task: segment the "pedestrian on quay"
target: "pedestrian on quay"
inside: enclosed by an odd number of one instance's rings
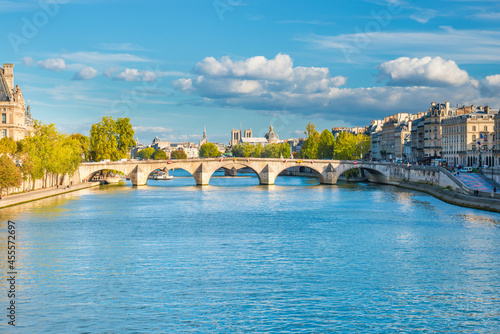
[[[493,189],[493,192],[496,193],[497,191],[496,185]]]

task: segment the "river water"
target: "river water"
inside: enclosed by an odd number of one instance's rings
[[[257,177],[213,178],[209,187],[195,187],[194,179],[178,174],[174,181],[149,181],[146,187],[115,186],[91,189],[0,210],[1,262],[2,277],[6,277],[6,227],[8,218],[16,222],[17,254],[16,329],[7,326],[7,284],[2,280],[0,298],[2,312],[0,332],[31,333],[53,333],[294,332],[430,332],[434,331],[488,333],[498,332],[500,327],[500,215],[449,205],[426,194],[387,186],[368,184],[325,186],[310,178],[279,177],[274,187],[259,186]]]

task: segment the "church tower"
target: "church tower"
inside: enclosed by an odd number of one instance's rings
[[[208,142],[206,134],[206,126],[204,123],[203,137],[199,144],[200,146],[207,143]]]

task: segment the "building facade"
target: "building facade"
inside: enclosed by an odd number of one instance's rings
[[[14,86],[14,81],[13,64],[4,64],[2,69],[0,67],[0,114],[1,118],[0,123],[0,138],[9,137],[16,141],[20,140],[27,136],[33,128],[33,122],[31,118],[30,106],[26,107],[22,92],[18,85]]]
[[[495,129],[495,118],[498,114],[498,110],[487,108],[481,110],[443,120],[442,127],[442,145],[443,159],[450,165],[456,166],[460,165],[465,166],[479,167],[484,166],[495,167],[494,153],[496,144]]]
[[[243,133],[241,129],[240,130],[234,129],[231,132],[231,138],[229,143],[231,147],[233,147],[241,143],[243,144],[258,145],[264,145],[276,143],[281,142],[277,133],[275,133],[272,126],[270,126],[270,131],[263,137],[253,137],[253,133],[251,129],[246,129]]]

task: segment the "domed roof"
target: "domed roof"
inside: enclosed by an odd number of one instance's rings
[[[268,141],[275,140],[279,140],[279,138],[278,134],[277,134],[273,131],[273,127],[271,126],[270,125],[270,130],[265,136],[265,137]]]

